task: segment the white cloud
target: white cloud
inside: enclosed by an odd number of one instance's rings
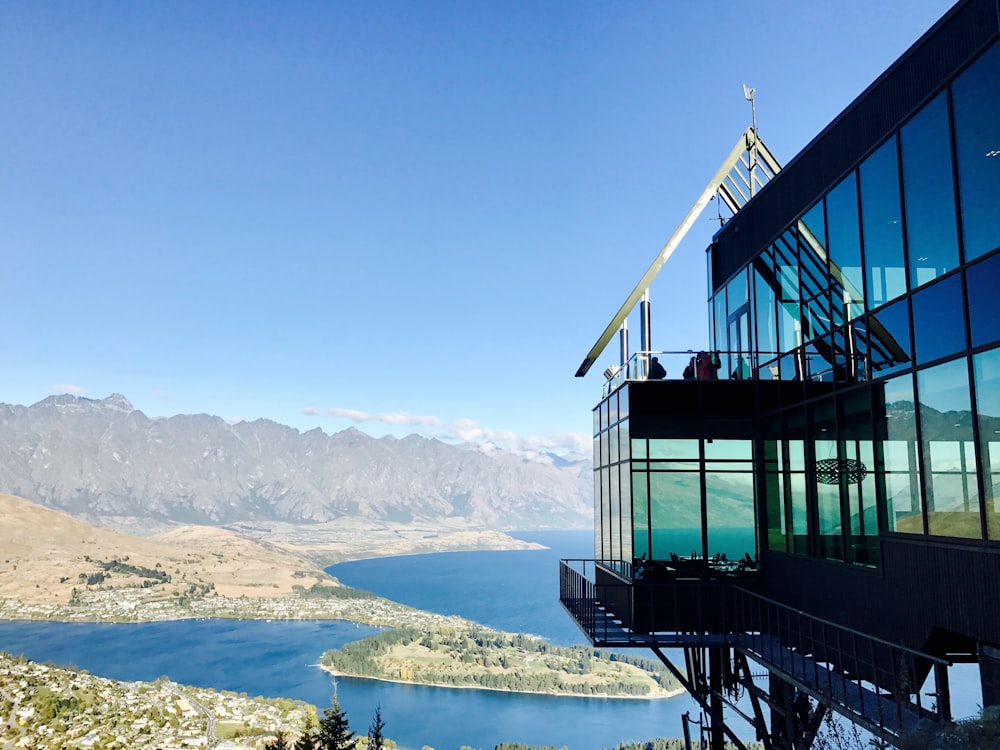
[[[565,432],[540,435],[520,435],[509,430],[496,430],[482,426],[473,419],[456,419],[449,425],[445,438],[465,442],[490,442],[506,450],[561,454],[572,453],[588,454],[591,449],[592,438],[584,433],[572,432]]]
[[[57,384],[50,386],[50,391],[54,393],[68,393],[78,395],[86,393],[87,389],[80,386],[69,384]]]
[[[314,416],[320,413],[319,409],[313,406],[308,406],[303,409],[303,414],[310,416]]]
[[[352,409],[338,408],[331,408],[326,412],[332,416],[347,418],[355,423],[370,422],[378,422],[389,425],[400,426],[439,427],[444,425],[439,418],[427,415],[416,415],[403,412],[395,413],[374,413]]]
[[[483,426],[473,419],[459,418],[447,423],[438,417],[429,415],[417,415],[404,412],[394,413],[379,413],[347,408],[331,408],[322,412],[314,407],[307,407],[303,412],[312,415],[320,414],[347,419],[355,423],[373,422],[398,427],[424,428],[424,432],[428,435],[452,442],[491,444],[505,450],[536,453],[551,453],[559,455],[574,454],[589,455],[592,448],[592,437],[584,433],[566,432],[537,435],[520,435],[510,430],[499,430]]]

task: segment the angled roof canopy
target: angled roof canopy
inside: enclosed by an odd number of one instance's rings
[[[703,192],[688,212],[589,352],[577,370],[576,377],[583,377],[602,353],[611,339],[627,317],[714,195],[718,194],[734,214],[747,203],[752,196],[780,170],[780,165],[759,138],[754,128],[749,128],[741,137]]]

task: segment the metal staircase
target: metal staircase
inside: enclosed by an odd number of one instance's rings
[[[763,597],[743,586],[725,582],[692,579],[642,584],[621,579],[611,583],[597,583],[594,575],[600,562],[564,559],[560,569],[560,598],[563,606],[595,646],[618,648],[651,648],[713,719],[721,747],[723,734],[740,747],[743,743],[725,724],[722,711],[723,702],[750,722],[766,748],[809,748],[826,710],[834,710],[888,744],[916,731],[923,723],[950,721],[947,674],[948,661],[844,627]],[[656,601],[659,605],[656,629],[648,632],[628,626],[633,613]],[[753,717],[740,710],[725,695],[739,685],[751,697]],[[686,672],[673,665],[661,649],[684,649]],[[926,706],[920,689],[933,670],[935,687],[933,704]],[[747,659],[767,670],[767,686],[752,678]],[[690,625],[699,619],[697,610],[704,608],[705,616],[697,628]]]

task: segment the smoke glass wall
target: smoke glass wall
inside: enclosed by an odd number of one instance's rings
[[[742,353],[754,378],[802,382],[769,419],[759,467],[768,549],[861,565],[878,565],[878,533],[914,534],[961,539],[1000,539],[997,481],[1000,473],[1000,275],[1000,44],[994,44],[883,138],[882,142],[787,226],[734,278],[750,297],[733,294],[733,279],[713,279],[714,349]],[[731,322],[748,315],[749,346]]]
[[[757,557],[753,443],[749,440],[653,439],[630,437],[627,404],[627,385],[611,395],[595,409],[595,557],[610,568],[625,573],[629,565],[640,559],[670,561],[672,555],[705,559],[717,556],[734,561]]]

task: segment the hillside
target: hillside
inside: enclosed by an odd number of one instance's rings
[[[448,443],[417,436],[375,439],[353,428],[329,436],[320,429],[303,432],[266,420],[230,424],[218,417],[201,414],[151,419],[118,394],[98,401],[69,395],[51,397],[31,406],[0,405],[0,490],[106,525],[142,531],[179,524],[218,525],[247,524],[318,524],[349,519],[384,525],[442,524],[451,530],[586,527],[592,523],[590,458],[569,461],[539,454],[523,454]]]
[[[247,539],[225,529],[203,528],[181,528],[161,536],[137,537],[100,527],[10,495],[0,494],[0,557],[0,598],[43,604],[68,603],[75,589],[104,588],[149,588],[165,598],[194,587],[224,596],[282,596],[290,594],[293,586],[309,587],[317,583],[333,584],[334,580],[308,559],[268,543]]]

